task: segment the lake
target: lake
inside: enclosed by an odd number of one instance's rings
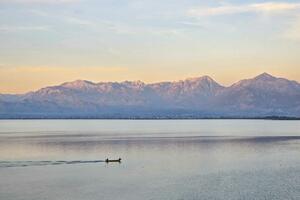
[[[35,199],[52,200],[80,199],[89,200],[99,199],[104,200],[124,200],[156,199],[160,200],[229,199],[300,199],[300,121],[244,120],[0,120],[0,200],[31,200]],[[105,158],[116,159],[122,157],[122,163],[104,163]]]

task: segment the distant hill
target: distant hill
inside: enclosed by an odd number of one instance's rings
[[[105,82],[95,83],[88,81],[80,80],[64,83],[60,85],[43,88],[37,91],[19,95],[0,95],[0,118],[265,118],[273,118],[300,117],[300,85],[297,81],[292,81],[282,78],[278,78],[266,73],[260,75],[251,79],[242,80],[228,87],[222,86],[208,76],[194,78],[173,82],[163,82],[151,84],[146,84],[140,81],[110,82]]]

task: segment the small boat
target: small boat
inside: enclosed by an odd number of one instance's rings
[[[119,162],[120,163],[121,162],[121,158],[117,159],[111,159],[111,160],[107,158],[105,161],[106,163],[113,162]]]

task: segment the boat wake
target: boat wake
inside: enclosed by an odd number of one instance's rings
[[[38,166],[56,165],[79,164],[89,164],[105,162],[104,160],[77,160],[69,161],[59,160],[57,161],[0,161],[0,168],[17,167],[21,167]]]

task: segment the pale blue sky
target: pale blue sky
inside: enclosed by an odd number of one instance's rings
[[[138,79],[148,82],[164,80],[174,80],[192,76],[210,75],[220,82],[227,85],[241,78],[245,78],[266,71],[275,75],[282,76],[300,81],[300,1],[238,1],[216,0],[206,1],[184,0],[38,0],[0,0],[0,86],[0,92],[23,92],[49,84],[53,84],[74,79],[89,79],[94,81]],[[55,76],[60,71],[66,75]]]

